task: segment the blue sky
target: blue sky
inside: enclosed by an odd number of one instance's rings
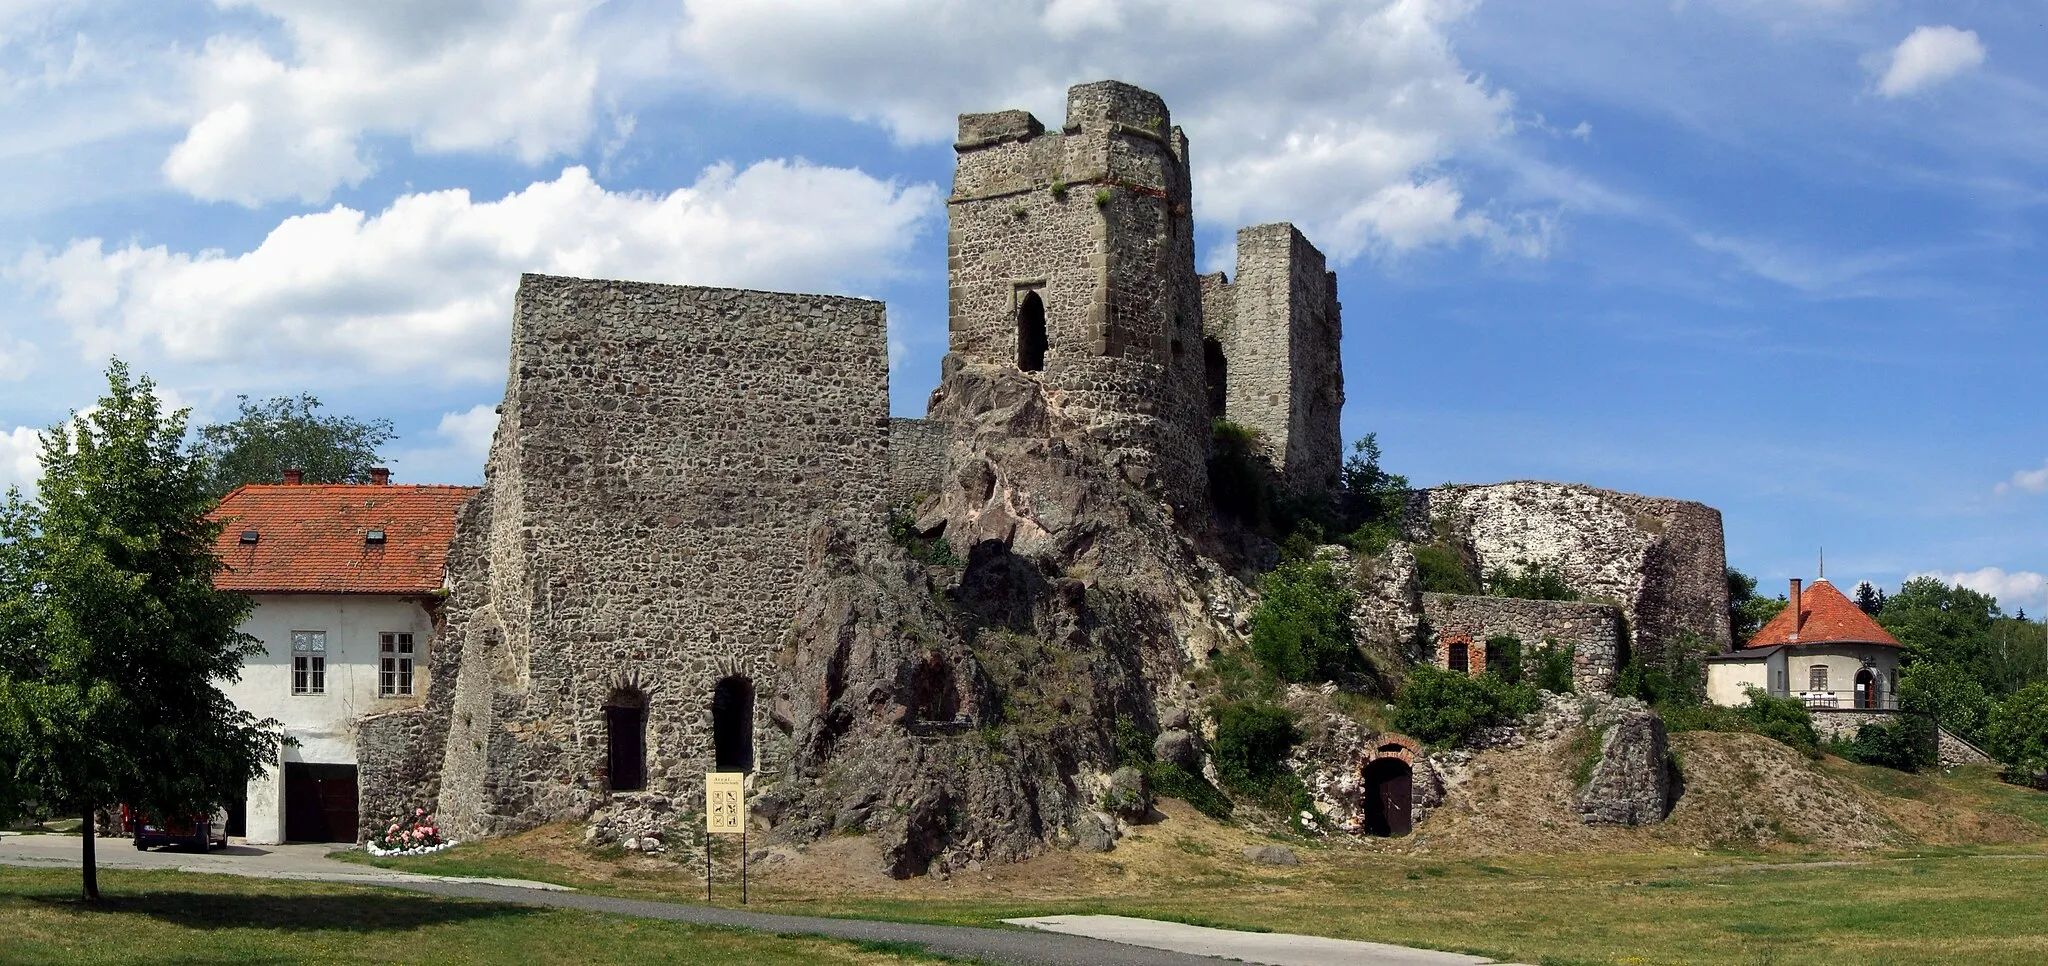
[[[389,454],[401,482],[475,482],[503,383],[511,290],[520,271],[859,294],[888,300],[897,413],[919,415],[944,348],[943,214],[954,113],[1024,106],[1057,123],[1067,85],[1112,76],[1162,92],[1193,144],[1201,268],[1229,268],[1236,226],[1291,219],[1334,259],[1345,309],[1348,436],[1377,431],[1390,467],[1421,483],[1545,478],[1704,501],[1723,510],[1731,562],[1774,586],[1812,572],[1822,545],[1838,584],[1937,572],[2036,613],[2048,611],[2047,387],[2048,25],[2031,4],[1873,0],[1035,0],[559,0],[103,2],[0,1],[0,484],[34,481],[34,431],[91,402],[111,352],[150,373],[201,421],[231,414],[235,397],[312,391],[338,412],[393,418],[401,436]]]

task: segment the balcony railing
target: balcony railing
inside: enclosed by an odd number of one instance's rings
[[[1783,691],[1773,690],[1772,697],[1797,699],[1810,709],[1873,710],[1899,710],[1896,694],[1886,693],[1868,695],[1860,691],[1809,690]]]

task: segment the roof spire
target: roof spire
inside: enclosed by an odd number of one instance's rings
[[[1824,545],[1820,547],[1818,570],[1818,579],[1825,580],[1825,554]]]

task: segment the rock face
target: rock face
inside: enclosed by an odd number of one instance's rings
[[[1586,783],[1578,791],[1577,802],[1584,823],[1635,826],[1661,822],[1669,812],[1674,798],[1668,740],[1663,720],[1640,702],[1622,697],[1594,701],[1585,726],[1597,737],[1599,752]]]
[[[1581,485],[1523,481],[1490,485],[1454,485],[1419,491],[1409,510],[1409,536],[1420,543],[1445,536],[1485,574],[1497,569],[1517,570],[1528,564],[1555,565],[1584,600],[1617,602],[1633,631],[1636,651],[1655,656],[1690,631],[1716,650],[1726,650],[1730,639],[1722,525],[1719,511],[1697,503],[1620,493]]]

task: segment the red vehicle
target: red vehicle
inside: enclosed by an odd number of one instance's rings
[[[121,806],[122,831],[133,836],[135,848],[142,850],[154,845],[186,844],[203,853],[215,848],[226,849],[228,815],[226,809],[217,807],[207,814],[196,813],[184,819],[161,822],[133,810],[125,804]]]

